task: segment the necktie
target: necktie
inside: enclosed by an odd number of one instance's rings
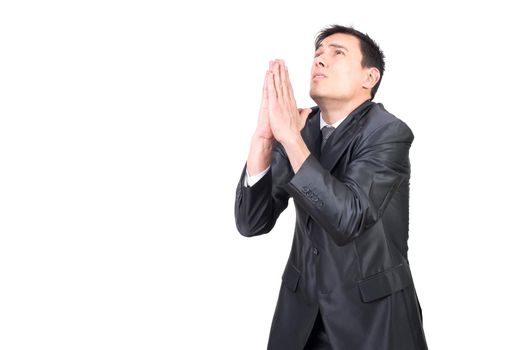
[[[321,150],[323,150],[324,146],[327,141],[327,140],[334,131],[335,129],[335,127],[329,125],[325,125],[321,130],[322,134],[322,137]]]

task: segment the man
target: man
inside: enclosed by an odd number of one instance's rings
[[[407,256],[409,179],[410,175],[409,149],[414,137],[407,125],[385,110],[382,105],[372,102],[384,72],[384,56],[377,44],[368,36],[352,28],[331,25],[317,36],[315,56],[311,71],[310,95],[318,106],[311,109],[297,110],[286,66],[282,60],[272,61],[266,74],[258,123],[252,139],[246,166],[237,189],[235,216],[239,233],[248,237],[269,232],[292,196],[296,209],[296,226],[290,256],[282,277],[282,284],[270,333],[268,349],[418,350],[427,348],[422,325],[422,316],[411,275]]]

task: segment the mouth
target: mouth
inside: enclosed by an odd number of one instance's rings
[[[314,74],[312,78],[313,81],[317,81],[322,80],[327,78],[327,76],[323,74]]]

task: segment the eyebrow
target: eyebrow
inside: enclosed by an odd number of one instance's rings
[[[342,45],[334,43],[330,44],[329,43],[328,47],[332,47],[342,49],[348,52],[349,52],[349,49]],[[317,50],[322,47],[323,47],[323,44],[320,44],[318,48],[317,49]]]

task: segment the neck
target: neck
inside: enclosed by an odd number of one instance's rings
[[[339,101],[318,101],[317,103],[319,106],[322,113],[322,117],[327,124],[332,124],[346,117],[351,113],[359,106],[366,101],[370,99],[369,97],[364,97],[343,102]]]

